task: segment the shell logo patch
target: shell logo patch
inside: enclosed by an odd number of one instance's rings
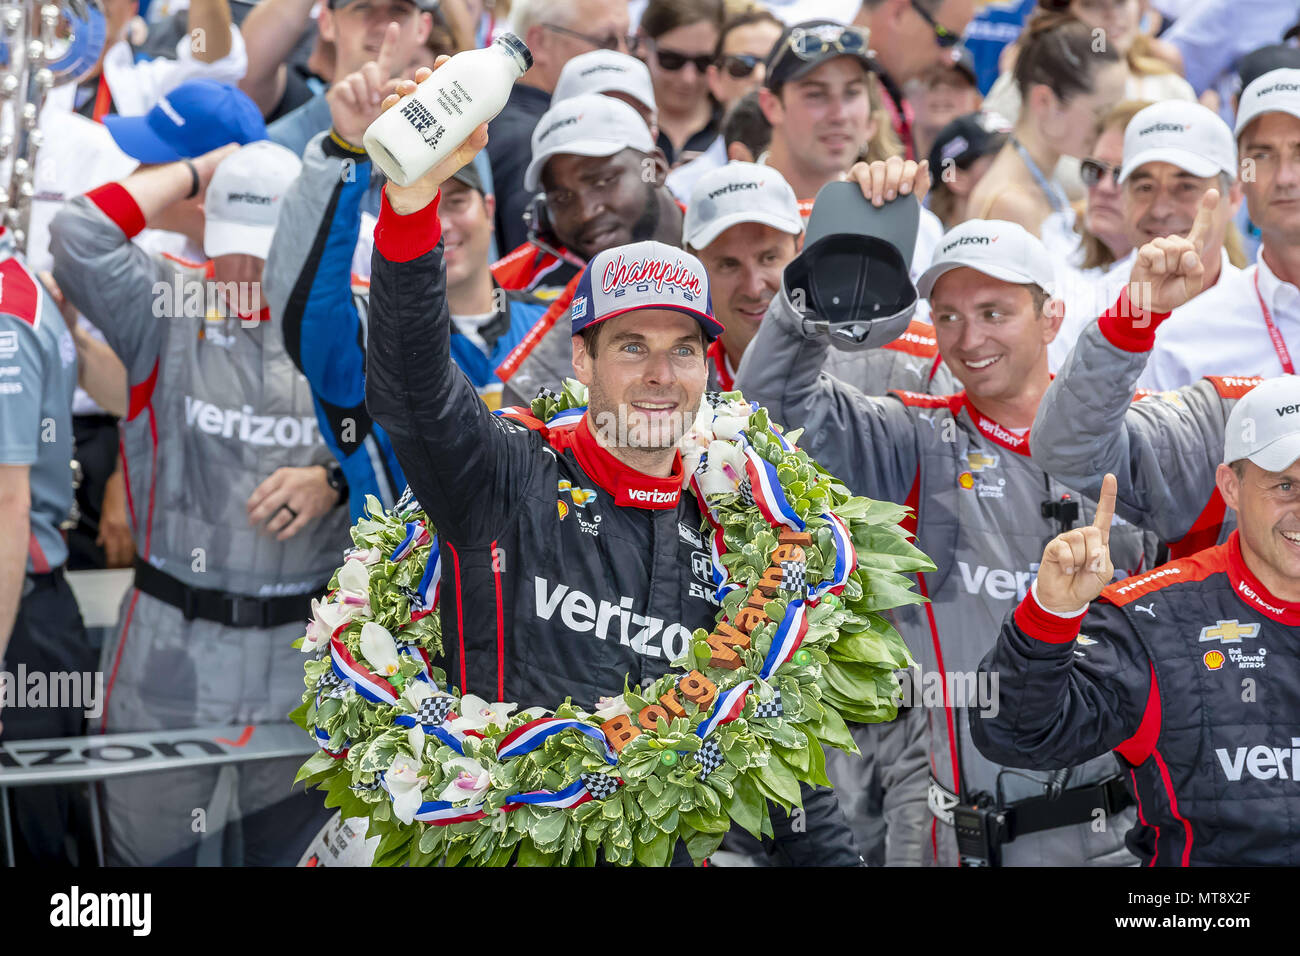
[[[962,472],[958,478],[958,485],[964,489],[969,490],[974,487],[974,478],[971,472]]]
[[[559,480],[557,488],[561,496],[557,503],[557,509],[561,520],[565,519],[571,508],[563,499],[563,495],[567,493],[573,505],[578,508],[584,508],[598,495],[594,489],[586,489],[572,485],[569,480]]]
[[[1207,669],[1211,671],[1215,671],[1221,668],[1225,662],[1226,658],[1222,652],[1217,650],[1209,650],[1203,656],[1203,661]]]

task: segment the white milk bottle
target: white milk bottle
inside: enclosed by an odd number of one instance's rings
[[[486,48],[460,52],[420,84],[414,94],[386,111],[368,127],[362,140],[367,153],[388,178],[399,186],[409,186],[453,152],[480,124],[495,117],[506,104],[515,81],[532,66],[532,55],[524,43],[516,36],[507,32]]]

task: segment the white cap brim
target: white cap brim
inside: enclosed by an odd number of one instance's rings
[[[1300,118],[1300,103],[1296,102],[1294,98],[1289,98],[1287,105],[1280,102],[1271,104],[1264,102],[1258,102],[1251,108],[1238,115],[1233,135],[1238,138],[1249,124],[1259,117],[1271,113],[1284,113]]]
[[[524,180],[525,189],[532,193],[539,191],[541,172],[546,162],[555,155],[566,154],[593,157],[603,157],[612,156],[627,148],[636,148],[624,142],[603,139],[588,139],[563,143],[534,156],[525,171]]]
[[[1034,284],[1041,285],[1041,281],[1026,273],[1007,266],[981,261],[965,261],[950,259],[934,265],[925,271],[916,283],[918,294],[921,298],[928,299],[937,280],[944,274],[958,268],[969,268],[999,280],[1021,285]],[[1045,287],[1044,291],[1052,294],[1052,289]]]
[[[222,255],[239,254],[252,256],[263,259],[267,258],[276,229],[274,225],[252,225],[219,221],[208,219],[205,226],[204,237],[204,253],[211,259]]]
[[[684,236],[686,244],[697,250],[706,248],[725,230],[735,225],[752,222],[767,226],[792,235],[801,235],[804,229],[802,218],[791,219],[775,213],[761,212],[738,212],[719,217],[700,225],[692,234]]]
[[[1284,472],[1300,459],[1300,432],[1295,432],[1279,438],[1263,448],[1248,456],[1249,460],[1267,472]]]
[[[1208,178],[1220,172],[1235,174],[1233,170],[1224,170],[1217,162],[1202,155],[1174,147],[1159,147],[1139,152],[1136,156],[1124,163],[1121,172],[1119,182],[1123,184],[1138,167],[1150,162],[1167,162],[1197,177]]]

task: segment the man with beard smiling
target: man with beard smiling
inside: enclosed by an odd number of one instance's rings
[[[531,192],[544,190],[548,228],[570,254],[583,264],[600,252],[627,243],[651,239],[680,247],[683,209],[666,188],[667,163],[654,146],[648,127],[636,110],[625,102],[600,94],[589,94],[562,100],[542,117],[533,134],[531,160],[525,172],[525,188]],[[497,368],[497,375],[505,384],[504,404],[527,404],[542,386],[557,390],[562,380],[572,374],[570,336],[559,319],[567,312],[579,277],[574,275],[535,326]],[[493,272],[505,288],[518,288],[519,284],[499,268]]]
[[[490,414],[453,362],[438,210],[442,185],[488,140],[484,123],[448,158],[408,188],[388,183],[376,231],[366,392],[368,406],[393,443],[412,490],[436,527],[448,570],[442,605],[448,678],[463,691],[530,706],[555,706],[567,696],[590,710],[600,697],[660,675],[687,649],[693,628],[714,624],[713,595],[696,580],[702,515],[694,494],[683,494],[683,460],[676,443],[696,414],[707,387],[706,347],[723,330],[712,315],[706,274],[696,258],[661,242],[643,241],[597,252],[580,279],[566,325],[573,373],[589,388],[589,405],[581,418],[564,425]],[[856,865],[859,855],[831,790],[804,788],[802,816],[772,814],[778,850],[796,865]],[[417,88],[408,80],[384,104],[388,109]],[[687,862],[680,846],[673,862]]]

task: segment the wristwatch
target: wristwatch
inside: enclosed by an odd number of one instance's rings
[[[335,462],[325,467],[327,474],[327,481],[330,487],[336,490],[338,497],[337,505],[342,505],[348,500],[349,488],[341,466]]]

